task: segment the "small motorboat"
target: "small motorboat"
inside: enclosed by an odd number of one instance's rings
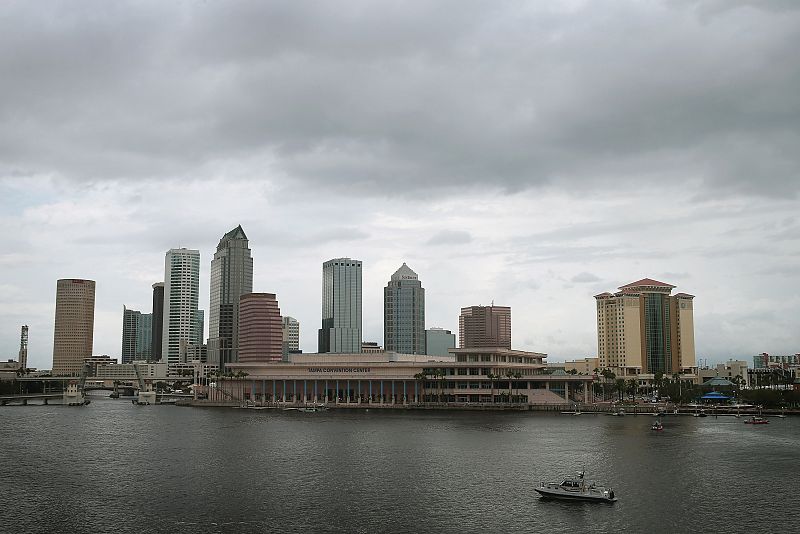
[[[656,422],[655,421],[651,427],[651,430],[656,431],[663,431],[663,425],[658,419]]]
[[[543,497],[548,498],[567,500],[574,500],[594,502],[615,502],[617,499],[612,488],[592,483],[587,483],[585,479],[585,472],[581,471],[574,477],[569,476],[564,478],[561,483],[553,482],[547,483],[542,481],[540,486],[534,489]]]
[[[745,420],[744,423],[747,424],[757,425],[764,424],[769,424],[769,420],[760,416],[751,416],[751,417]]]
[[[317,412],[326,411],[327,409],[326,407],[322,406],[306,406],[308,407],[303,407],[299,409],[300,410],[298,411],[311,413],[312,412]]]

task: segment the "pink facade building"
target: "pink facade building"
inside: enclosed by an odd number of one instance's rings
[[[238,358],[240,362],[259,362],[280,361],[282,357],[282,350],[283,332],[281,314],[276,295],[269,293],[249,293],[241,296],[239,300],[239,353]]]

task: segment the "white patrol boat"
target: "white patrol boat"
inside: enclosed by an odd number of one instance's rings
[[[592,483],[587,483],[585,479],[585,472],[581,471],[574,477],[565,477],[561,483],[552,482],[548,483],[542,482],[540,486],[534,489],[542,496],[550,498],[566,500],[577,500],[599,502],[616,502],[616,498],[613,489]]]

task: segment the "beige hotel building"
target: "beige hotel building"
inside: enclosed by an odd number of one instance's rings
[[[696,369],[693,316],[693,296],[686,293],[670,294],[676,286],[646,278],[620,287],[616,293],[602,293],[595,296],[597,309],[598,362],[600,369],[610,369],[619,377],[642,375],[642,379],[651,378],[658,371],[669,377],[676,373],[692,374]]]

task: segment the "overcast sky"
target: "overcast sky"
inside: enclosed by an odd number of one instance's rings
[[[301,321],[301,349],[314,352],[319,325],[322,261],[347,255],[364,261],[364,339],[383,342],[382,287],[405,260],[426,287],[427,325],[457,330],[460,306],[491,303],[512,306],[514,348],[547,352],[551,361],[596,355],[595,294],[649,276],[694,295],[697,357],[714,360],[800,352],[800,199],[800,2],[689,1],[419,2],[160,2],[2,2],[0,21],[0,357],[17,358],[20,324],[30,324],[30,366],[51,368],[56,279],[86,277],[97,281],[94,353],[120,356],[123,305],[150,312],[152,283],[163,280],[165,250],[183,246],[201,250],[201,307],[208,310],[210,261],[220,236],[240,223],[248,235],[255,265],[254,290],[277,293],[282,312]]]

